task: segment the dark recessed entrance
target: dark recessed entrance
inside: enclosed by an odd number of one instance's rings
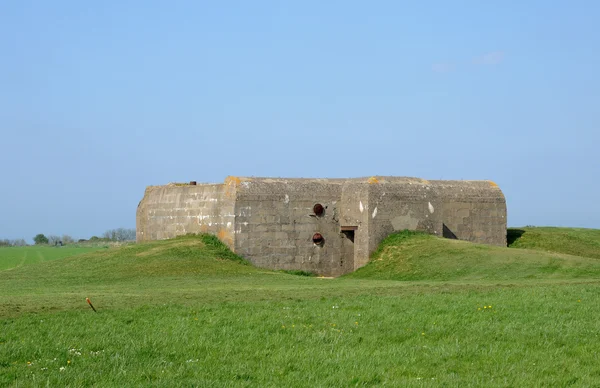
[[[341,226],[340,230],[342,239],[341,242],[340,269],[341,273],[346,273],[354,271],[355,249],[355,233],[359,226]]]
[[[355,232],[354,230],[345,230],[347,231],[342,231],[346,238],[352,242],[354,242]]]
[[[448,228],[446,224],[443,224],[443,236],[444,238],[453,239],[458,239],[456,235]]]
[[[359,228],[356,226],[341,226],[341,233],[345,235],[345,237],[349,239],[352,242],[354,242],[355,235],[355,231]]]

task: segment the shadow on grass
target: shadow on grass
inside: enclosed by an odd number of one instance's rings
[[[314,277],[318,276],[317,274],[309,271],[299,270],[280,270],[280,272],[286,273],[291,275],[302,276],[310,277]]]
[[[507,246],[509,247],[522,237],[522,236],[526,231],[521,229],[509,228],[507,230]]]

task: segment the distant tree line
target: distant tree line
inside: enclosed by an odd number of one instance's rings
[[[110,229],[103,233],[101,237],[95,236],[90,237],[89,241],[94,242],[98,242],[102,241],[107,242],[111,241],[113,242],[136,241],[136,229],[120,228],[116,229]],[[83,240],[79,240],[80,242]]]
[[[136,238],[136,230],[131,228],[118,228],[116,229],[110,229],[103,233],[101,237],[93,236],[88,239],[80,239],[76,242],[115,242],[134,241]],[[61,236],[55,235],[47,235],[39,233],[33,239],[35,245],[66,245],[76,243],[75,239],[69,235],[65,234]],[[28,246],[27,242],[23,239],[16,239],[12,240],[6,239],[0,239],[0,247],[5,246]]]
[[[35,245],[61,245],[72,244],[75,240],[69,235],[64,234],[63,236],[51,235],[46,236],[43,234],[37,234],[33,239]]]
[[[103,234],[103,238],[107,239],[110,241],[132,241],[136,239],[136,230],[134,229],[120,228],[108,230]]]
[[[15,247],[22,246],[28,246],[27,242],[23,239],[0,239],[0,247],[6,247],[17,246]]]

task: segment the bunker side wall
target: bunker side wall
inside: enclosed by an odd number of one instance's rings
[[[394,232],[407,229],[421,231],[438,236],[442,236],[442,227],[443,205],[438,191],[428,183],[397,184],[393,183],[379,183],[369,185],[369,220],[370,224],[369,249],[370,253],[376,250],[381,241]]]
[[[255,180],[250,179],[237,184],[235,212],[235,252],[261,267],[277,270],[304,270],[327,276],[337,276],[348,271],[342,257],[343,236],[339,233],[338,212],[338,204],[341,193],[341,185],[316,181],[286,181],[265,179]],[[318,203],[326,209],[321,217],[314,215],[313,206]],[[314,233],[320,233],[324,238],[323,245],[314,245],[313,240]]]
[[[463,185],[458,185],[454,183],[440,183],[440,192],[443,196],[444,207],[443,211],[444,233],[445,237],[498,246],[506,246],[507,218],[506,201],[500,189],[491,182],[483,181],[479,182],[467,182]]]
[[[359,208],[363,217],[362,228],[368,232],[368,242],[361,241],[362,250],[366,244],[368,248],[366,259],[376,250],[381,241],[393,232],[406,229],[426,232],[437,236],[493,245],[506,246],[506,203],[502,192],[494,183],[487,181],[431,181],[409,178],[401,178],[373,177],[365,185],[368,189],[367,201],[349,206],[353,209]],[[357,268],[366,263],[364,253],[357,261]],[[360,193],[361,189],[353,189],[352,192]]]
[[[148,187],[142,200],[138,205],[136,221],[136,238],[138,242],[171,238],[189,233],[210,233],[216,235],[233,250],[234,246],[234,222],[235,192],[225,184],[207,184],[205,185],[178,185],[152,186]]]

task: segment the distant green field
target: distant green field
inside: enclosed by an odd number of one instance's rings
[[[116,248],[0,271],[0,386],[205,386],[260,387],[437,386],[460,387],[599,386],[600,374],[597,357],[600,346],[600,259],[576,256],[572,252],[548,253],[543,250],[491,247],[407,232],[389,236],[367,266],[355,273],[335,279],[298,276],[256,268],[230,252],[212,236],[190,236]],[[583,244],[593,246],[596,236],[582,236]],[[95,304],[97,314],[85,303],[86,296]]]
[[[0,247],[0,271],[21,266],[49,261],[84,253],[92,252],[103,248],[95,247],[75,247],[65,246],[61,247],[41,246],[28,246],[26,247]]]

